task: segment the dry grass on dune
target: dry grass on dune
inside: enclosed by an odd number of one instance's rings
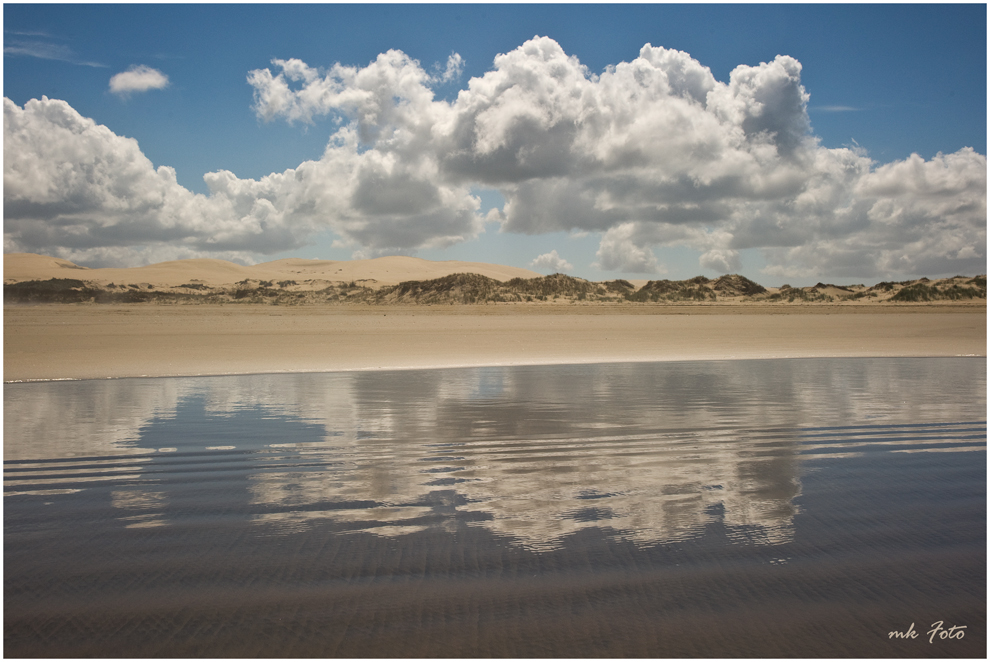
[[[682,281],[660,280],[633,282],[622,280],[594,282],[561,274],[542,276],[529,270],[492,264],[453,261],[435,262],[411,257],[393,256],[369,260],[329,261],[292,258],[247,267],[216,259],[181,260],[133,268],[86,269],[62,259],[30,254],[10,254],[4,258],[4,294],[6,303],[174,303],[361,304],[387,305],[523,303],[539,305],[571,303],[580,304],[840,304],[966,302],[986,304],[986,276],[927,279],[848,286],[820,283],[810,287],[767,288],[736,273],[711,279],[701,276]]]

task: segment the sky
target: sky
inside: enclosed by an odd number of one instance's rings
[[[684,279],[738,272],[767,286],[865,282],[986,273],[987,5],[433,4],[57,5],[4,3],[4,252],[48,253],[87,266],[135,266],[175,259],[213,257],[248,264],[287,257],[354,259],[400,254],[432,259],[491,262],[594,279]]]

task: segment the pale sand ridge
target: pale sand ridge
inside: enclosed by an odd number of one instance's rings
[[[525,269],[493,264],[458,261],[431,261],[413,257],[393,256],[362,260],[336,261],[290,258],[249,266],[244,266],[217,259],[195,259],[172,261],[140,267],[90,269],[79,267],[68,261],[41,255],[23,254],[4,254],[4,283],[57,278],[72,278],[102,284],[147,283],[163,287],[173,287],[188,283],[199,283],[212,286],[231,285],[243,280],[302,281],[307,279],[336,282],[364,281],[364,285],[395,285],[403,281],[436,279],[456,273],[476,273],[502,282],[515,278],[534,278],[541,274]]]

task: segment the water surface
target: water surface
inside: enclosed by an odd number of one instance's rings
[[[810,656],[985,656],[986,644],[986,360],[942,359],[822,359],[589,365],[8,384],[4,386],[4,643],[7,656]],[[928,640],[938,620],[964,637]],[[913,624],[918,638],[889,639]]]

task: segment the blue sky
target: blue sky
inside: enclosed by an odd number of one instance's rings
[[[871,281],[986,271],[986,5],[66,5],[4,4],[4,95],[17,109],[5,106],[5,251],[47,252],[93,266],[209,255],[248,262],[295,256],[332,259],[406,253],[428,258],[490,261],[590,278],[684,278],[738,271],[764,284]],[[397,107],[374,116],[347,91],[391,96]],[[275,60],[299,60],[311,79],[293,81]],[[113,91],[110,79],[130,70],[132,87]],[[682,71],[696,71],[698,88],[677,87]],[[47,109],[25,105],[44,96],[68,104]],[[107,127],[111,135],[85,135],[85,119]],[[232,176],[210,189],[203,176],[220,170]],[[489,88],[471,96],[468,84],[488,75]],[[633,64],[668,82],[644,82]],[[160,165],[174,169],[175,181],[163,181]],[[341,142],[347,129],[358,136],[353,144]],[[381,60],[392,49],[408,57]],[[456,52],[461,66],[447,67]]]

